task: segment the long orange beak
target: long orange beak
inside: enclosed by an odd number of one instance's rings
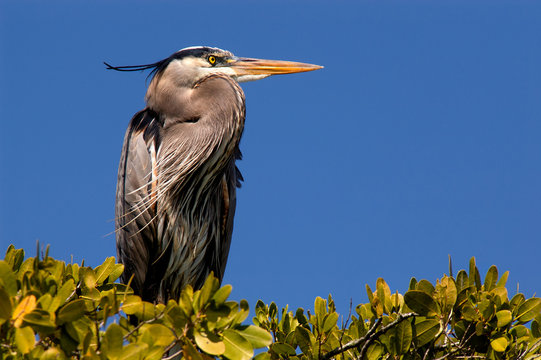
[[[230,60],[230,65],[239,76],[249,75],[262,76],[262,77],[267,76],[281,74],[287,74],[311,71],[323,68],[322,66],[312,64],[288,61],[259,59],[251,58],[235,58]]]

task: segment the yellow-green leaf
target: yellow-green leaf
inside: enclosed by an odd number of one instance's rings
[[[148,348],[148,345],[144,343],[139,342],[137,343],[132,343],[123,348],[122,354],[120,358],[118,359],[124,360],[143,359],[143,357]]]
[[[264,352],[259,354],[254,357],[254,360],[271,360],[271,356],[268,352]]]
[[[336,312],[328,314],[328,315],[324,321],[323,325],[323,329],[322,329],[324,333],[328,332],[336,325],[338,318],[338,313],[334,313]]]
[[[517,317],[520,322],[526,322],[532,320],[541,310],[541,298],[530,298],[520,305],[518,309]]]
[[[504,352],[508,344],[508,340],[504,337],[500,337],[496,339],[495,339],[490,342],[491,347],[497,352]]]
[[[299,347],[303,353],[308,354],[310,353],[312,344],[312,338],[313,336],[309,330],[302,326],[298,326],[295,330],[295,339]]]
[[[26,354],[30,352],[33,348],[35,343],[35,335],[31,327],[27,326],[23,327],[15,328],[15,343],[17,347],[21,353]]]
[[[417,284],[416,286],[416,290],[422,291],[431,296],[432,296],[435,290],[434,286],[429,281],[425,279],[421,279]]]
[[[22,319],[24,325],[28,324],[38,328],[39,331],[45,332],[49,332],[53,331],[56,327],[54,320],[54,314],[48,312],[37,308],[31,312],[24,315]]]
[[[404,299],[407,306],[411,309],[418,314],[422,316],[433,316],[439,313],[438,307],[436,303],[432,297],[423,291],[415,290],[410,290],[404,295]]]
[[[63,351],[58,348],[54,347],[52,347],[48,349],[40,356],[40,360],[62,360],[66,359],[66,357]]]
[[[446,276],[440,281],[439,288],[441,292],[441,299],[440,297],[441,304],[446,311],[450,311],[454,306],[456,302],[457,298],[457,289],[454,280],[451,278]]]
[[[113,257],[108,257],[101,265],[97,266],[94,270],[96,283],[100,284],[108,278],[111,273],[114,269],[115,263],[115,258]]]
[[[223,286],[215,292],[213,296],[212,295],[212,299],[215,303],[218,306],[222,304],[226,301],[230,294],[232,290],[232,286],[228,284]]]
[[[124,265],[122,264],[114,264],[113,268],[110,274],[109,273],[108,281],[109,283],[113,283],[114,282],[120,277],[124,270]]]
[[[485,279],[484,285],[485,291],[489,291],[493,289],[495,286],[497,282],[498,276],[498,271],[496,267],[497,266],[492,265],[487,272]]]
[[[105,333],[106,353],[107,358],[112,359],[117,359],[121,356],[122,352],[123,344],[123,334],[122,329],[119,324],[114,323],[109,325]]]
[[[396,325],[395,330],[395,338],[394,336],[396,350],[398,355],[405,354],[409,349],[411,344],[412,338],[412,329],[411,324],[409,320],[405,320]]]
[[[496,313],[497,323],[497,327],[500,328],[504,327],[509,324],[512,320],[512,315],[511,311],[507,310],[501,310],[497,312]]]
[[[5,288],[0,287],[0,325],[4,323],[7,320],[11,318],[12,312],[12,306],[9,294],[3,289]]]
[[[211,355],[222,355],[226,350],[226,346],[222,340],[216,335],[211,333],[205,333],[201,331],[196,330],[194,333],[194,338],[197,345],[200,349],[207,353]]]
[[[7,293],[11,296],[15,296],[17,292],[17,284],[15,276],[10,265],[4,260],[0,260],[0,287],[3,287]]]
[[[285,343],[275,342],[277,343],[273,343],[270,347],[271,350],[280,355],[281,358],[292,356],[296,355],[295,349],[290,345]]]
[[[86,309],[85,300],[81,299],[77,299],[69,302],[59,310],[57,318],[57,324],[59,325],[76,320],[85,315]]]
[[[224,330],[223,337],[224,335],[223,341],[225,345],[225,351],[223,355],[230,359],[241,360],[246,360],[250,359],[253,355],[253,349],[250,343],[245,338],[235,331],[230,329]]]
[[[426,319],[420,321],[415,324],[416,339],[417,347],[421,347],[433,340],[440,330],[440,324],[438,320],[430,319]]]
[[[240,330],[237,330],[240,334],[252,344],[253,348],[259,348],[267,346],[272,343],[272,338],[271,334],[267,331],[257,326],[249,325],[250,326],[241,327]]]
[[[378,360],[383,352],[383,347],[380,345],[376,343],[374,343],[368,347],[366,354],[367,359],[370,360]]]
[[[183,357],[187,360],[203,360],[203,358],[202,354],[197,351],[197,350],[190,341],[186,341],[183,347],[182,346],[183,352]]]
[[[165,326],[161,324],[146,324],[142,326],[142,331],[149,333],[153,340],[153,345],[156,345],[165,347],[171,344],[175,340],[175,336],[172,330]]]

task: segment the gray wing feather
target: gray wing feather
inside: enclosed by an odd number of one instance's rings
[[[159,244],[156,244],[156,231],[154,221],[155,211],[149,202],[149,196],[152,190],[152,179],[153,159],[151,155],[151,148],[157,149],[160,144],[161,125],[157,121],[157,114],[147,109],[136,114],[132,119],[125,136],[119,168],[116,197],[116,215],[117,253],[119,261],[125,265],[125,269],[122,279],[126,284],[133,275],[131,286],[137,294],[142,294],[145,290],[145,297],[152,298],[151,291],[145,285],[153,275],[149,271],[149,266],[158,252]]]

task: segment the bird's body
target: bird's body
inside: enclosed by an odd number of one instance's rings
[[[118,70],[129,70],[153,69],[153,77],[146,95],[147,107],[132,118],[125,136],[119,168],[116,205],[117,250],[119,261],[125,265],[123,279],[126,283],[133,275],[131,285],[134,291],[148,301],[164,302],[171,298],[179,298],[181,288],[188,284],[200,288],[210,271],[222,280],[230,245],[236,201],[236,190],[242,178],[234,162],[240,157],[239,144],[244,127],[245,113],[245,98],[238,82],[257,79],[269,76],[269,62],[260,65],[261,60],[236,58],[229,52],[214,48],[194,47],[184,49],[157,63],[143,66],[112,68]],[[275,62],[284,68],[280,73],[314,70],[319,67],[299,63]],[[280,67],[274,65],[273,72]],[[299,70],[300,64],[306,67]]]

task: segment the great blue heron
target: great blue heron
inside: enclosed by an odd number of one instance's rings
[[[106,63],[107,68],[122,71],[134,71],[151,69],[152,78],[146,94],[147,106],[132,118],[126,133],[119,167],[116,197],[116,228],[118,260],[126,266],[122,280],[127,282],[133,274],[131,288],[147,301],[160,302],[178,298],[182,287],[189,284],[199,289],[211,271],[221,280],[223,276],[231,240],[236,200],[236,187],[240,187],[241,175],[234,162],[241,157],[239,146],[245,119],[245,97],[238,82],[262,79],[271,75],[302,72],[320,69],[320,66],[295,62],[241,58],[221,49],[209,47],[189,47],[176,52],[167,58],[152,64],[144,65],[114,67]]]

